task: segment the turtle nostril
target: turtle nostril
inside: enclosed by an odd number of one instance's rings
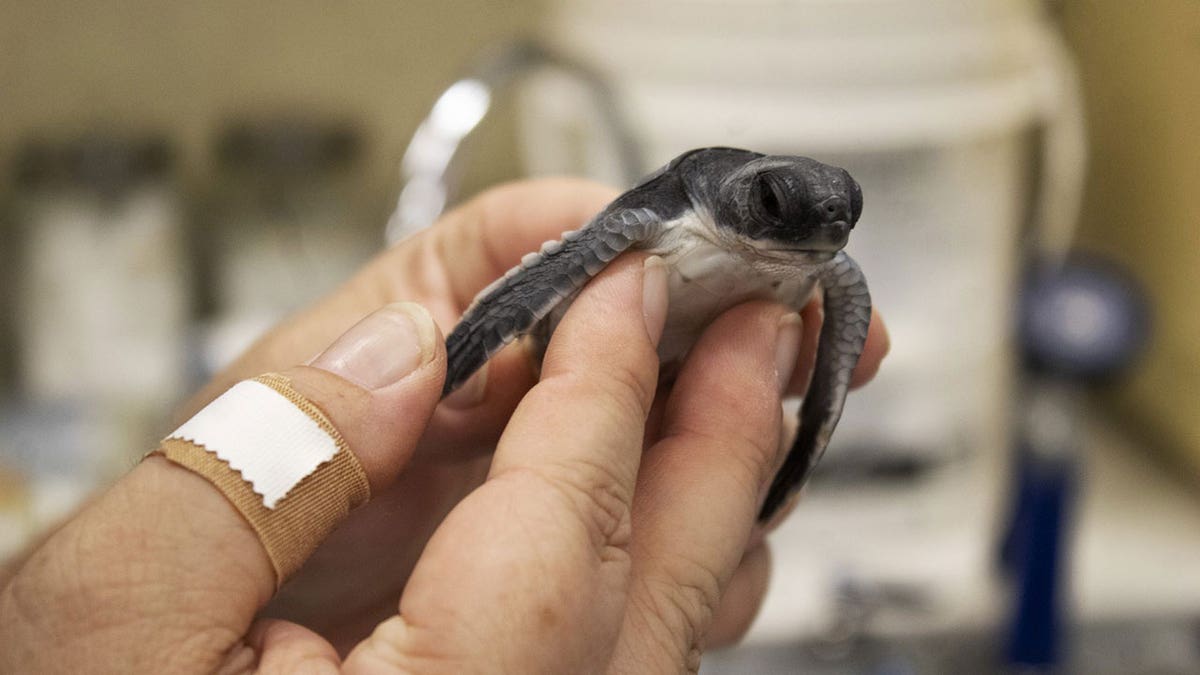
[[[832,198],[827,200],[818,207],[818,215],[825,224],[831,224],[840,221],[848,220],[848,211],[846,202],[839,198]]]

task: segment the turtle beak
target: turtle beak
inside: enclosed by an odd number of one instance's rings
[[[840,249],[847,243],[850,231],[853,227],[846,221],[837,221],[823,226],[822,225],[818,236],[825,239]]]
[[[842,249],[848,241],[851,226],[846,221],[839,221],[834,223],[823,225],[811,239],[805,243],[805,248],[815,251],[837,251]]]
[[[814,219],[817,224],[814,236],[814,248],[824,248],[829,247],[835,250],[842,248],[848,241],[849,232],[853,227],[850,204],[844,197],[835,195],[826,198],[813,207]]]

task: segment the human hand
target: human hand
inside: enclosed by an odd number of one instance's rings
[[[390,490],[375,494],[370,504],[354,512],[267,608],[266,614],[297,621],[318,631],[344,650],[362,638],[375,624],[390,615],[420,551],[448,510],[483,480],[495,443],[520,399],[537,379],[520,343],[503,350],[451,400],[438,408],[411,464]],[[436,225],[386,251],[337,291],[273,330],[204,389],[184,410],[189,416],[238,380],[306,361],[347,328],[382,304],[409,299],[427,307],[446,333],[480,290],[520,261],[521,256],[565,231],[578,228],[616,196],[617,191],[593,183],[568,179],[545,179],[506,185],[484,193],[443,217]],[[725,601],[712,636],[717,644],[732,642],[743,632],[759,603],[767,574],[766,550],[755,550],[746,557],[753,581]],[[787,393],[802,394],[811,374],[820,323],[820,307],[816,302],[805,309],[801,354]],[[860,386],[873,375],[887,350],[887,332],[875,317],[852,385]],[[759,549],[761,528],[750,545]],[[795,424],[790,415],[783,424]]]
[[[799,352],[798,325],[776,304],[750,303],[729,310],[706,331],[686,361],[653,426],[656,441],[646,446],[643,430],[657,397],[656,348],[667,304],[664,268],[627,255],[589,285],[566,314],[548,348],[540,381],[522,400],[500,438],[485,481],[453,510],[424,548],[395,615],[379,624],[342,662],[333,644],[306,628],[278,619],[255,619],[276,585],[272,564],[254,532],[212,484],[180,467],[153,456],[53,537],[0,595],[0,629],[8,649],[0,664],[11,670],[223,672],[673,672],[695,670],[717,607],[741,574],[754,573],[744,560],[759,504],[782,457],[779,402]],[[408,463],[438,399],[446,361],[441,336],[421,308],[391,304],[362,321],[311,362],[286,372],[294,389],[322,409],[356,454],[374,491],[386,490]]]
[[[266,613],[298,618],[332,639],[343,650],[378,622],[395,612],[395,601],[430,533],[457,499],[477,485],[486,471],[486,459],[471,459],[492,446],[512,410],[534,380],[527,359],[516,349],[509,349],[489,365],[491,376],[477,401],[437,410],[416,455],[390,489],[377,484],[374,502],[354,513],[283,591]],[[415,298],[431,307],[443,325],[449,326],[476,291],[543,240],[578,225],[612,195],[592,186],[560,181],[519,185],[495,191],[448,216],[438,227],[387,252],[343,288],[268,336],[208,390],[207,399],[240,378],[307,360],[339,331],[382,303],[401,298]],[[710,637],[727,640],[746,628],[766,583],[766,555],[755,533],[745,545],[750,548],[723,598]],[[792,379],[793,389],[804,386],[815,339],[816,321],[807,321],[800,365]],[[873,372],[885,348],[883,334],[875,326],[859,371],[859,381]],[[392,445],[379,454],[393,463],[386,473],[393,473],[411,454]],[[375,414],[388,418],[403,402],[376,402]],[[354,419],[377,431],[385,423],[362,413]],[[221,597],[233,597],[237,588],[221,589]],[[657,438],[657,412],[648,439]],[[447,259],[461,261],[459,267],[449,268]]]
[[[501,352],[452,400],[437,409],[413,462],[393,487],[353,513],[271,604],[266,613],[305,623],[346,649],[394,611],[396,600],[425,542],[450,508],[479,483],[487,470],[488,456],[512,411],[537,378],[520,343]],[[344,330],[382,304],[411,299],[429,308],[444,331],[449,331],[478,292],[545,241],[584,224],[618,193],[608,187],[571,179],[542,179],[503,186],[483,193],[447,215],[434,226],[385,252],[336,292],[274,330],[213,381],[185,409],[190,415],[239,380],[306,361]],[[713,637],[721,644],[737,638],[755,607],[767,574],[766,551],[755,551],[747,563],[759,571],[761,582],[726,602]],[[804,310],[803,348],[787,394],[801,395],[807,387],[820,328],[820,306],[812,304]],[[872,317],[870,335],[854,378],[854,387],[871,379],[888,348],[883,323]]]

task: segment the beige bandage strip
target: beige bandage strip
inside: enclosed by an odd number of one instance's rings
[[[346,516],[350,510],[366,502],[371,494],[365,472],[341,436],[321,410],[292,388],[287,378],[276,373],[256,377],[252,381],[265,385],[284,397],[320,427],[336,445],[336,452],[293,485],[269,508],[268,502],[241,473],[219,456],[217,450],[205,447],[203,438],[183,438],[174,434],[163,441],[157,453],[207,479],[223,493],[256,531],[274,567],[278,586],[298,569],[318,545]],[[278,449],[262,448],[266,452]]]

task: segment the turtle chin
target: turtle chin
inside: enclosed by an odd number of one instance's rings
[[[765,255],[773,257],[784,257],[790,259],[801,259],[807,262],[822,262],[832,259],[846,244],[848,237],[844,236],[816,236],[800,242],[781,240],[761,240],[757,242],[755,248]]]
[[[761,256],[772,259],[809,264],[823,263],[829,261],[837,254],[841,247],[836,248],[803,244],[776,242],[762,242],[754,247]]]
[[[790,260],[794,260],[808,264],[816,264],[828,262],[836,256],[837,251],[825,251],[803,250],[792,249],[780,251],[781,256]]]

